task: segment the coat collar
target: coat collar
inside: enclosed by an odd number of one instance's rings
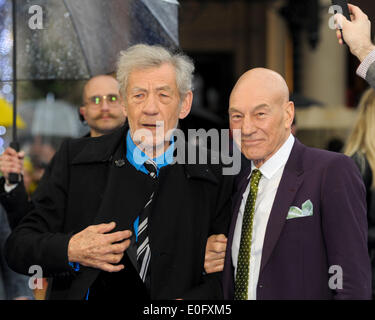
[[[73,165],[78,164],[86,164],[98,162],[105,162],[111,160],[114,154],[120,145],[123,139],[125,139],[128,129],[128,125],[124,125],[124,126],[116,130],[112,133],[98,137],[93,137],[82,138],[88,142],[83,146],[81,151],[73,158],[72,163]]]
[[[107,162],[121,160],[116,158],[118,153],[117,152],[122,143],[125,141],[125,149],[126,147],[126,136],[129,129],[128,124],[127,124],[110,134],[99,137],[91,138],[85,138],[87,142],[79,153],[73,158],[72,163],[74,165]],[[181,156],[185,156],[186,161],[188,158],[188,152],[192,150],[185,141],[177,140],[175,146],[185,143],[182,147],[186,150],[184,155],[177,154],[178,163],[183,163],[187,178],[203,179],[216,184],[220,181],[213,172],[210,164],[187,164]],[[202,153],[202,148],[198,148],[196,154]],[[123,152],[123,156],[124,158],[127,152]],[[209,160],[210,154],[209,152],[207,157]]]

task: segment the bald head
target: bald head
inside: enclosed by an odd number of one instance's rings
[[[119,89],[119,85],[117,80],[113,77],[109,75],[97,75],[88,80],[84,86],[82,94],[83,94],[83,103],[85,103],[92,95],[92,92],[96,92],[98,87],[99,88],[100,88],[104,85],[113,87],[118,93]],[[97,93],[93,94],[93,95],[97,95],[95,94]]]
[[[284,143],[290,135],[291,131],[291,126],[294,116],[294,107],[293,103],[289,101],[289,90],[285,81],[282,76],[272,70],[261,68],[257,68],[248,71],[240,77],[232,91],[229,103],[229,111],[230,125],[231,129],[239,129],[241,134],[233,133],[237,144],[240,145],[242,153],[249,159],[254,161],[255,166],[260,166],[272,156]]]
[[[274,99],[282,103],[289,101],[289,90],[285,80],[281,75],[274,71],[269,69],[263,68],[254,68],[244,73],[238,80],[231,93],[231,97],[239,90],[248,90],[257,91]]]

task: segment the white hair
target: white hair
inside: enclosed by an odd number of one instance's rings
[[[128,79],[131,72],[135,69],[144,69],[158,67],[163,64],[168,63],[175,67],[177,87],[179,91],[180,99],[181,99],[190,91],[192,91],[193,73],[195,68],[191,59],[183,53],[173,53],[164,47],[153,45],[140,44],[129,47],[127,50],[121,52],[117,64],[117,77],[120,87],[120,92],[124,99],[126,96],[126,91],[128,83]]]

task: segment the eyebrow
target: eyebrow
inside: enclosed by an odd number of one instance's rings
[[[114,95],[118,96],[120,94],[116,93],[108,93],[104,95],[99,94],[95,94],[88,97],[91,98],[99,96],[100,97],[105,96]]]
[[[261,104],[255,107],[254,108],[252,111],[255,112],[259,110],[260,109],[265,108],[269,109],[270,108],[268,104],[262,103],[264,104]]]
[[[158,91],[163,91],[161,90],[169,91],[173,91],[172,88],[171,88],[168,86],[162,86],[155,89]]]
[[[228,113],[237,113],[235,112],[243,114],[242,112],[233,107],[230,107],[228,111]]]
[[[140,92],[138,91],[146,92],[147,90],[143,88],[135,87],[136,88],[132,88],[131,91],[132,92]]]
[[[269,108],[269,105],[264,103],[259,105],[258,105],[253,108],[252,111],[252,112],[256,112],[258,110],[262,108]],[[230,107],[229,109],[229,113],[233,113],[238,112],[238,113],[242,114],[244,113],[240,111],[234,107]]]
[[[169,91],[174,91],[168,86],[160,86],[162,87],[158,87],[157,86],[156,91],[160,91],[164,90]],[[148,91],[147,89],[138,87],[136,87],[131,89],[132,92],[136,92],[140,91],[144,92]]]

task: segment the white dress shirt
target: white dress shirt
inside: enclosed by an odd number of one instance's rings
[[[249,300],[256,300],[256,292],[259,276],[262,254],[263,244],[269,217],[279,184],[287,161],[291,152],[295,139],[291,133],[288,138],[278,151],[259,168],[262,174],[262,176],[259,182],[254,214],[250,259],[248,297]],[[248,185],[242,197],[242,200],[237,219],[234,234],[232,246],[232,261],[235,271],[235,277],[237,270],[237,263],[240,244],[244,209],[250,188],[250,179]],[[251,172],[256,168],[253,162],[251,162]]]

